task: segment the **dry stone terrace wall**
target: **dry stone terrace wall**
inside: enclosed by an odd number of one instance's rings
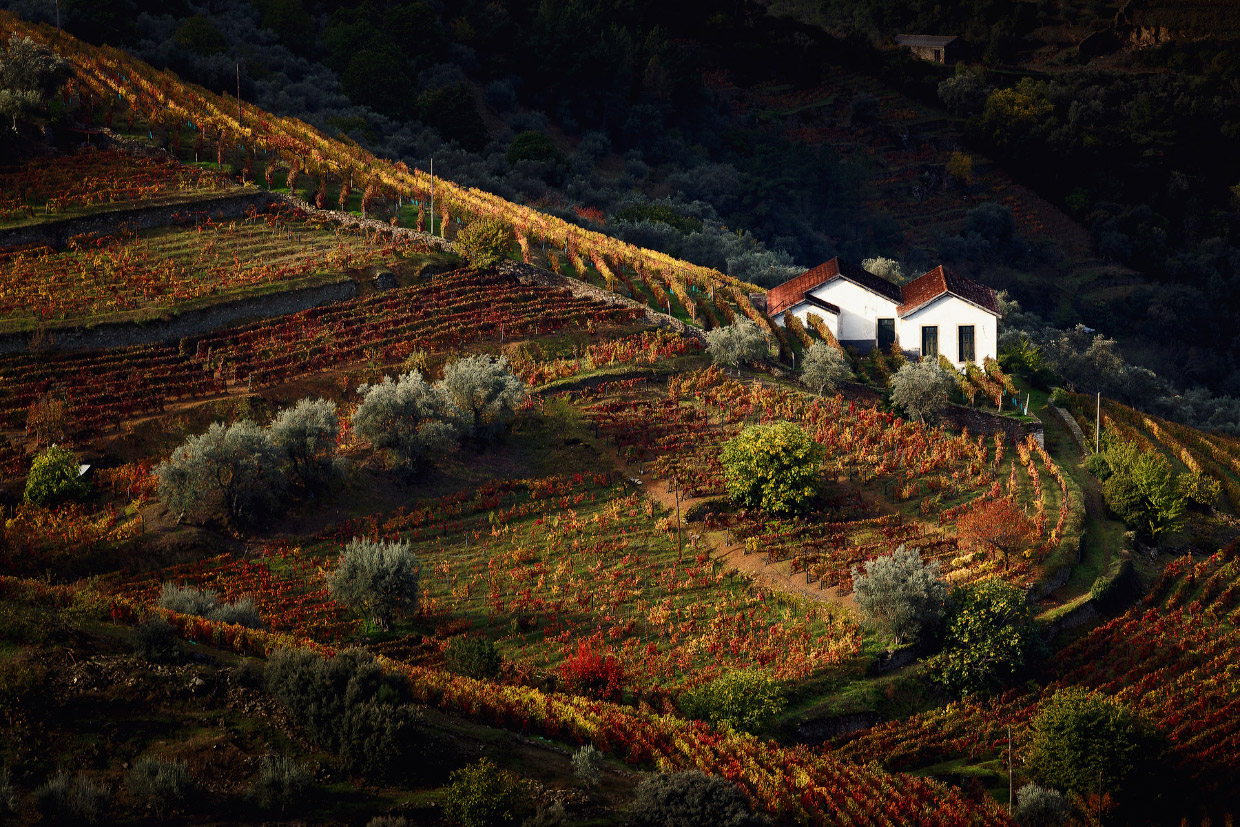
[[[355,297],[358,292],[356,283],[342,275],[342,280],[325,285],[292,289],[261,296],[185,311],[174,317],[141,323],[133,322],[106,323],[95,326],[72,326],[48,331],[43,346],[52,350],[97,350],[176,341],[184,338],[204,335],[222,327],[234,325],[243,321],[294,314],[322,304],[337,302]],[[0,353],[18,353],[30,350],[32,333],[0,334]]]
[[[166,226],[176,223],[177,217],[191,213],[204,215],[215,220],[242,216],[252,207],[260,210],[275,200],[265,191],[246,188],[203,197],[178,203],[115,209],[84,216],[51,221],[37,225],[0,230],[0,247],[40,244],[58,248],[63,247],[72,237],[83,234],[110,235],[123,225],[139,230]]]

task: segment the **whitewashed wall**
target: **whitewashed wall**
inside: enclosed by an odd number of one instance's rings
[[[896,318],[897,304],[879,295],[841,278],[837,278],[811,291],[815,297],[840,307],[838,330],[835,334],[840,341],[862,340],[872,342],[877,338],[877,318]],[[896,330],[899,336],[899,324],[897,320]]]
[[[921,326],[938,325],[938,351],[958,366],[962,366],[958,351],[959,342],[958,329],[960,325],[974,325],[975,362],[980,365],[987,356],[994,358],[997,354],[997,317],[978,307],[951,295],[944,295],[896,321],[897,335],[903,349],[910,351],[921,351]]]

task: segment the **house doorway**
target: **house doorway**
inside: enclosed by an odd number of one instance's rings
[[[887,352],[894,343],[896,338],[895,333],[895,322],[894,318],[879,318],[877,321],[877,346],[882,352]]]

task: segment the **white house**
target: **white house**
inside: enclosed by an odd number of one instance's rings
[[[885,350],[896,342],[909,356],[942,355],[959,366],[997,356],[997,328],[1000,311],[994,290],[941,266],[901,286],[835,258],[767,292],[767,312],[776,322],[786,325],[786,314],[791,313],[804,321],[808,313],[818,313],[841,344],[866,352],[877,346]]]

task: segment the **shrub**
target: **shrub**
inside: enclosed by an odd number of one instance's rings
[[[598,786],[601,780],[601,765],[603,754],[591,744],[586,744],[574,752],[571,758],[574,776],[587,787],[593,788]]]
[[[620,661],[614,656],[599,650],[599,639],[579,640],[577,651],[565,658],[558,668],[558,675],[561,682],[571,691],[586,692],[602,698],[619,698],[627,681],[627,676]]]
[[[818,469],[826,451],[798,425],[788,422],[747,427],[736,437],[724,444],[721,455],[728,493],[733,500],[747,507],[758,507],[777,514],[798,512],[806,507],[818,490]]]
[[[521,381],[513,375],[505,357],[495,358],[485,353],[456,360],[446,366],[443,379],[436,385],[465,431],[473,439],[480,440],[494,434],[510,421],[516,409],[526,397],[526,390]]]
[[[1163,748],[1162,738],[1146,721],[1115,699],[1071,687],[1057,692],[1041,706],[1031,725],[1031,735],[1026,760],[1031,775],[1037,782],[1085,795],[1098,789],[1100,778],[1103,791],[1117,795],[1126,790],[1138,790],[1153,781]]]
[[[339,427],[335,403],[324,399],[302,399],[295,406],[281,410],[270,426],[271,437],[283,454],[294,477],[308,488],[320,487],[330,481],[336,470],[335,462]]]
[[[950,690],[962,695],[981,694],[1000,688],[1017,676],[1035,650],[1038,641],[1030,610],[1023,591],[996,578],[989,578],[954,595],[947,622],[944,650],[929,661],[936,679]]]
[[[816,342],[805,352],[802,364],[801,382],[819,394],[829,391],[835,391],[838,386],[852,377],[852,372],[846,356],[839,348],[823,342]]]
[[[553,163],[564,163],[564,157],[548,136],[541,132],[533,130],[529,130],[517,134],[513,139],[505,155],[505,160],[511,165],[515,165],[519,162],[524,160]]]
[[[923,562],[918,549],[906,550],[902,544],[890,554],[871,560],[863,573],[859,567],[853,567],[853,579],[857,605],[867,619],[894,637],[894,645],[898,647],[903,640],[917,638],[941,621],[946,608],[947,588],[939,578],[939,561]]]
[[[1222,490],[1221,484],[1218,479],[1201,472],[1187,472],[1179,475],[1176,481],[1178,492],[1185,500],[1207,508],[1212,508],[1217,502]]]
[[[366,827],[409,827],[408,821],[404,817],[382,816],[376,816],[366,823]]]
[[[186,762],[168,761],[160,758],[147,756],[139,759],[129,771],[126,778],[126,788],[129,794],[140,806],[150,808],[161,821],[172,810],[185,805],[197,791],[197,787],[190,773]]]
[[[1105,482],[1112,475],[1112,470],[1103,453],[1091,453],[1085,461],[1085,467],[1087,471],[1095,476],[1101,481]]]
[[[935,361],[927,359],[916,362],[909,362],[900,367],[891,378],[891,401],[906,411],[910,417],[922,422],[935,421],[946,408],[948,396],[954,384],[952,380]]]
[[[85,496],[89,489],[89,484],[79,473],[80,466],[72,451],[54,444],[34,459],[28,476],[24,493],[25,500],[39,506],[49,505],[69,499],[75,499]]]
[[[187,586],[178,586],[170,582],[165,582],[162,586],[160,595],[156,604],[161,608],[183,614],[205,617],[217,607],[218,597],[215,592]]]
[[[406,542],[376,542],[361,538],[355,538],[342,550],[336,570],[329,576],[328,583],[333,598],[345,605],[365,614],[383,630],[389,630],[395,614],[412,612],[417,609],[419,596],[420,563]]]
[[[189,439],[174,451],[170,459],[155,468],[159,497],[171,511],[180,517],[204,515],[222,507],[230,517],[241,522],[251,522],[269,511],[278,501],[285,487],[281,453],[268,433],[248,419],[227,426],[218,422],[212,423],[206,433]]]
[[[1022,827],[1061,827],[1066,823],[1070,813],[1069,805],[1060,792],[1031,783],[1017,791],[1017,806],[1014,814],[1017,822]]]
[[[34,791],[33,797],[35,805],[45,821],[52,823],[75,824],[98,824],[104,819],[110,799],[110,791],[105,787],[93,783],[82,773],[73,778],[63,771],[58,773]]]
[[[637,786],[630,812],[631,823],[636,827],[758,827],[769,824],[769,820],[752,812],[748,800],[738,787],[723,778],[709,776],[698,771],[655,774],[647,777]]]
[[[490,759],[484,759],[452,772],[444,800],[444,810],[449,819],[466,827],[491,827],[495,825],[518,824],[535,810],[529,783],[510,771],[499,769]]]
[[[493,642],[485,637],[467,637],[461,636],[452,638],[445,649],[445,660],[449,669],[456,673],[479,679],[494,678],[499,672],[502,660]]]
[[[745,363],[761,361],[767,358],[770,353],[766,338],[756,324],[750,321],[742,321],[737,323],[715,328],[707,333],[707,350],[714,364],[735,368]]]
[[[350,771],[370,779],[397,780],[405,775],[418,758],[423,731],[423,719],[413,705],[372,701],[352,705],[337,723],[338,754],[344,767]]]
[[[469,262],[472,267],[480,269],[494,266],[507,258],[513,242],[512,228],[496,220],[480,219],[472,222],[458,233],[455,238],[455,247]]]
[[[776,681],[765,673],[749,670],[726,673],[709,683],[686,691],[680,699],[680,706],[687,715],[740,731],[755,733],[765,732],[773,726],[784,708],[784,698]]]
[[[385,376],[380,384],[371,386],[363,385],[357,390],[364,397],[352,418],[352,426],[358,437],[370,443],[375,450],[384,454],[390,468],[407,475],[417,472],[428,455],[446,452],[456,440],[456,434],[444,398],[415,371],[400,376],[395,380]]]
[[[880,256],[863,259],[860,266],[868,272],[897,284],[904,284],[906,277],[899,262],[890,258]]]
[[[255,604],[253,597],[243,596],[236,601],[216,606],[206,616],[213,621],[244,626],[248,628],[257,629],[264,628],[264,624]]]
[[[151,615],[135,626],[134,650],[135,654],[153,663],[170,663],[179,660],[180,650],[175,632],[171,624],[156,615]]]
[[[264,758],[257,776],[250,788],[249,795],[260,808],[270,810],[278,807],[283,814],[290,806],[303,802],[314,785],[313,774],[308,767],[291,759],[281,756],[269,756]]]
[[[10,772],[8,768],[2,768],[0,772],[0,819],[17,814],[20,803],[18,791],[12,781]]]

